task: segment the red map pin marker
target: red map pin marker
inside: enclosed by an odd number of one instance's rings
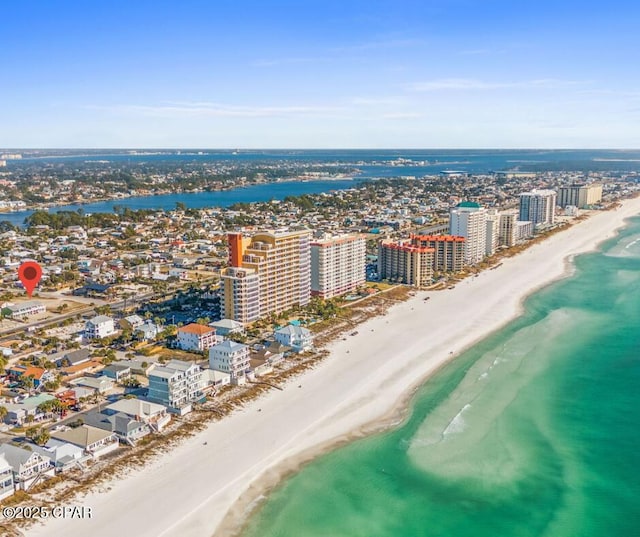
[[[40,280],[42,275],[42,269],[38,263],[34,261],[26,261],[20,265],[18,272],[19,278],[27,292],[28,297],[31,298],[33,292]]]

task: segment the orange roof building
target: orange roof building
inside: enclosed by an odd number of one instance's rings
[[[195,323],[192,323],[185,326],[178,328],[177,335],[178,345],[181,349],[185,350],[198,352],[206,350],[218,343],[218,339],[216,335],[216,330],[212,327]]]

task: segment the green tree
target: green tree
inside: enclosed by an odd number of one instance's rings
[[[35,385],[35,380],[33,376],[31,375],[27,375],[29,376],[22,376],[20,379],[20,383],[23,388],[29,393],[32,391]]]

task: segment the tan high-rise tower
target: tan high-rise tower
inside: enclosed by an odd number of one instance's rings
[[[230,254],[230,267],[222,272],[223,310],[225,317],[246,323],[271,313],[278,313],[299,305],[306,305],[310,298],[310,231],[304,230],[287,232],[262,232],[255,234],[249,241],[238,234],[229,234]]]

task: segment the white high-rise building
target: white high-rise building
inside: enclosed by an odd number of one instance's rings
[[[487,210],[472,202],[463,202],[450,211],[449,233],[452,235],[460,236],[465,238],[465,263],[470,264],[474,264],[480,262],[486,256],[487,242]]]
[[[552,225],[555,221],[555,209],[557,193],[552,190],[541,190],[535,189],[530,192],[520,193],[520,208],[519,221],[529,221],[533,222],[534,226],[541,225]]]
[[[493,255],[497,250],[499,243],[499,213],[495,209],[487,213],[486,226],[486,255],[489,256]]]
[[[352,292],[364,285],[366,278],[366,240],[363,236],[355,235],[346,235],[311,242],[311,294],[319,296],[326,299]]]

